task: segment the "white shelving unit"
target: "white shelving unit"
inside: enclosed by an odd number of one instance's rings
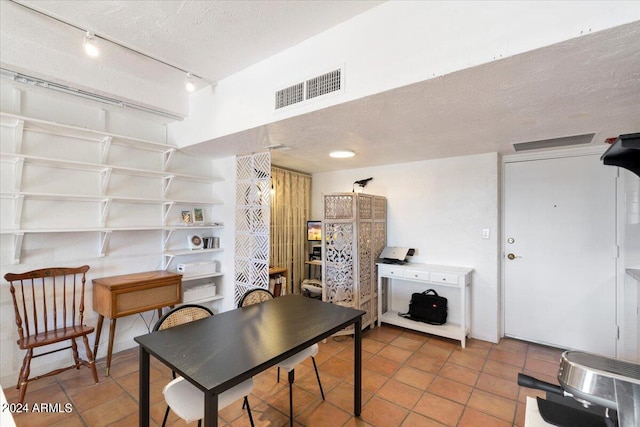
[[[473,268],[422,264],[415,264],[393,265],[378,263],[378,270],[378,327],[382,322],[410,329],[461,341],[461,347],[465,348],[466,337],[470,331],[469,321],[470,317],[470,279]],[[425,285],[422,291],[432,288],[436,290],[450,289],[454,290],[455,298],[448,298],[448,321],[443,325],[432,325],[398,316],[399,312],[406,312],[409,304],[411,291],[402,292],[404,288],[408,288],[404,282],[411,282]],[[452,317],[458,321],[451,321]]]
[[[222,201],[210,196],[205,198],[184,196],[184,188],[195,185],[207,187],[224,180],[218,177],[176,171],[175,164],[179,149],[170,145],[132,137],[1,112],[0,123],[3,139],[0,149],[0,161],[10,164],[13,169],[0,191],[0,200],[3,205],[3,218],[0,234],[13,236],[11,261],[15,264],[21,263],[24,236],[37,233],[95,233],[99,235],[98,256],[106,256],[111,233],[121,231],[161,231],[163,235],[163,268],[168,269],[174,258],[191,256],[196,252],[180,247],[174,249],[169,246],[173,233],[210,233],[223,227],[218,225],[180,226],[171,223],[178,223],[179,206],[200,207],[221,205]],[[150,190],[141,194],[128,194],[127,182],[137,179]],[[54,215],[41,215],[38,202],[57,209],[58,218],[48,219]],[[122,212],[133,205],[146,214],[127,216]],[[215,274],[183,279],[188,282],[221,276],[220,271]],[[199,250],[198,253],[213,256],[222,249]],[[75,222],[66,216],[80,211],[81,220]],[[217,294],[214,299],[223,298]]]

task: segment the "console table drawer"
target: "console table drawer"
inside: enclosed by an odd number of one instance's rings
[[[116,294],[115,313],[117,317],[140,312],[141,310],[145,311],[177,304],[180,303],[180,287],[179,283],[169,283],[160,287],[156,287],[138,290],[126,293]]]
[[[450,284],[454,285],[458,284],[459,275],[453,274],[442,273],[432,272],[431,275],[431,281],[437,283]]]
[[[379,265],[379,270],[383,275],[388,276],[398,277],[400,278],[404,277],[404,271],[405,269],[400,266]]]
[[[405,269],[403,277],[405,278],[417,280],[429,281],[430,279],[430,275],[431,273],[427,271],[416,270],[412,269]]]

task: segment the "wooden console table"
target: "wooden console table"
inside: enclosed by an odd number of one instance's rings
[[[161,270],[101,278],[92,280],[93,286],[93,308],[99,315],[93,352],[97,355],[103,321],[105,316],[110,319],[109,338],[106,371],[106,376],[109,376],[117,318],[152,310],[158,310],[158,317],[162,316],[162,307],[173,306],[182,302],[182,275]]]

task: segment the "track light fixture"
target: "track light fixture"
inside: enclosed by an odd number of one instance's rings
[[[92,57],[96,57],[99,55],[99,51],[94,34],[88,31],[87,31],[84,37],[83,46],[85,51],[88,56]]]
[[[187,91],[192,92],[196,89],[195,80],[193,75],[189,72],[186,77],[185,87]]]
[[[97,40],[100,39],[102,44],[107,42],[120,47],[140,56],[164,65],[180,72],[187,74],[187,80],[185,84],[186,89],[191,92],[195,90],[197,81],[203,82],[207,84],[214,84],[215,82],[206,78],[194,74],[178,66],[140,51],[124,45],[103,35],[99,35],[86,30],[79,26],[48,14],[35,8],[28,6],[28,5],[11,0],[11,3],[37,14],[82,31],[84,35],[83,47],[87,55],[91,57],[97,57],[100,53],[98,47]]]

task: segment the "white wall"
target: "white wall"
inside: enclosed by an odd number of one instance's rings
[[[17,273],[44,267],[89,265],[85,303],[85,324],[96,325],[98,315],[92,309],[92,279],[108,276],[161,269],[163,261],[163,230],[111,231],[104,258],[100,256],[100,232],[50,233],[25,233],[19,264],[12,264],[14,235],[8,232],[13,224],[13,198],[3,196],[0,201],[1,226],[3,232],[0,236],[0,277],[9,272]],[[41,88],[30,88],[2,79],[0,83],[0,111],[146,139],[161,143],[166,139],[165,119],[129,110],[105,110],[102,105],[67,95],[58,94]],[[223,221],[226,228],[220,232],[221,245],[225,250],[220,257],[222,271],[229,273],[216,281],[219,290],[226,298],[213,304],[216,310],[222,311],[233,307],[233,288],[235,159],[229,158],[212,161],[206,158],[195,158],[177,152],[172,161],[170,170],[187,174],[213,175],[225,178],[225,182],[213,185],[176,183],[174,198],[193,200],[215,198],[232,202],[222,206],[204,206],[206,221]],[[97,203],[54,200],[25,200],[21,227],[96,227],[99,211]],[[98,173],[52,167],[25,166],[21,191],[81,194],[96,194],[99,184]],[[99,143],[48,134],[25,131],[22,143],[22,153],[38,156],[72,159],[76,161],[98,163]],[[24,354],[16,345],[17,334],[12,303],[8,285],[2,280],[0,287],[0,383],[4,386],[15,385]],[[161,204],[125,203],[111,208],[107,226],[162,226],[162,208]],[[135,197],[162,198],[162,180],[130,175],[119,175],[114,172],[107,193]],[[136,346],[133,337],[146,333],[157,318],[153,312],[118,319],[114,352]],[[127,149],[113,143],[108,162],[133,167],[162,170],[162,153]],[[36,360],[32,364],[32,374],[37,375],[49,369],[66,365],[72,360],[70,350]],[[15,161],[3,157],[0,161],[0,189],[3,194],[15,192]],[[12,153],[15,145],[15,131],[3,125],[0,129],[0,151]],[[102,334],[98,357],[106,356],[108,335],[108,320]],[[186,248],[186,237],[176,231],[171,244]],[[174,212],[167,223],[178,223],[179,207]],[[94,335],[89,340],[93,346]]]
[[[168,127],[170,134],[179,146],[190,145],[407,85],[486,63],[640,19],[640,8],[632,2],[593,1],[589,2],[556,1],[544,3],[544,8],[538,2],[475,2],[389,1],[303,42],[218,82],[214,88],[203,89],[190,97],[189,117]],[[344,88],[342,92],[332,94],[276,111],[273,106],[276,91],[340,67],[344,67]]]
[[[388,246],[412,247],[417,250],[412,262],[472,267],[471,304],[471,337],[497,343],[499,336],[499,239],[499,183],[498,176],[499,170],[498,155],[494,153],[358,169],[353,169],[330,173],[314,174],[312,178],[312,219],[322,219],[322,194],[333,192],[350,192],[354,181],[371,177],[375,178],[365,188],[366,193],[387,197],[388,216],[387,241]],[[490,239],[482,239],[482,231],[485,227],[490,230]]]

